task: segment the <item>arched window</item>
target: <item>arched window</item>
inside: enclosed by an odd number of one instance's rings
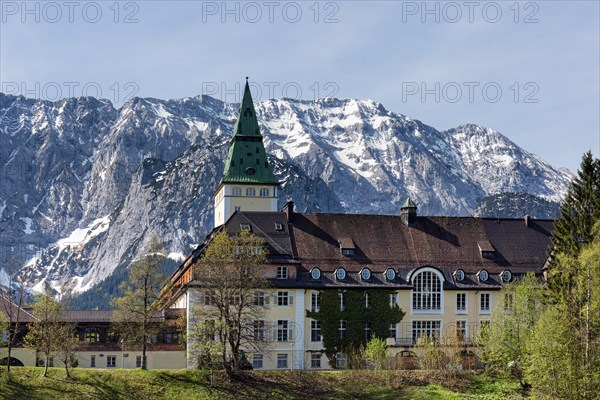
[[[441,295],[442,283],[438,274],[431,270],[425,270],[415,275],[412,280],[413,284],[412,305],[413,310],[424,311],[441,311]]]
[[[242,194],[242,189],[239,187],[233,187],[232,190],[232,195],[235,196],[241,196]]]
[[[246,191],[246,196],[255,196],[256,194],[256,192],[254,188],[247,188]]]
[[[263,197],[268,197],[269,195],[269,189],[267,188],[261,188],[260,191],[260,196]]]

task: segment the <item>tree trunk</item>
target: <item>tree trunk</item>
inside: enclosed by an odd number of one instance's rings
[[[45,356],[45,363],[43,377],[47,377],[48,367],[49,361],[49,357],[47,353]]]
[[[142,349],[142,358],[141,369],[143,370],[147,370],[146,351],[147,345],[146,341],[146,337],[145,334],[143,338]]]
[[[68,366],[68,361],[70,360],[66,359],[65,358],[64,363],[65,367],[66,375],[67,378],[71,378]]]
[[[10,326],[9,329],[9,335],[7,347],[8,360],[7,365],[7,374],[10,374],[11,357],[12,349],[12,341],[15,334],[13,333],[11,336],[10,331]]]

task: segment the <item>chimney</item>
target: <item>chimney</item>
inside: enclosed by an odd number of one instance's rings
[[[526,226],[529,227],[530,217],[529,215],[525,215],[524,219],[525,223]]]
[[[405,225],[411,227],[415,225],[417,216],[417,208],[409,196],[401,208],[401,219]]]
[[[293,223],[294,206],[294,202],[292,201],[288,201],[284,206],[282,210],[287,216],[287,222],[289,223]]]

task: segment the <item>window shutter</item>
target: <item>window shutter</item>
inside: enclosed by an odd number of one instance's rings
[[[293,330],[294,325],[294,321],[288,321],[288,341],[293,341],[293,337],[294,329]]]
[[[272,326],[272,341],[277,341],[277,321],[273,321]]]
[[[270,295],[269,295],[266,293],[265,292],[264,299],[264,303],[265,305],[269,305]]]
[[[294,303],[293,304],[294,297],[291,293],[288,297],[288,303],[289,305],[293,305]]]

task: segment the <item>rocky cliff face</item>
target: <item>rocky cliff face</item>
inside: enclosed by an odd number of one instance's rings
[[[206,96],[178,100],[132,99],[117,111],[110,102],[89,97],[50,102],[0,94],[0,254],[2,262],[11,254],[27,264],[21,274],[33,289],[48,284],[59,294],[79,293],[89,289],[137,256],[152,231],[161,236],[174,261],[183,258],[212,227],[212,193],[218,183],[238,107]],[[569,171],[558,170],[491,129],[471,124],[442,132],[410,118],[389,111],[375,101],[326,99],[307,101],[280,99],[255,104],[270,160],[282,185],[280,205],[292,198],[300,211],[395,214],[408,195],[419,205],[419,213],[433,215],[472,215],[482,198],[506,192],[521,193],[555,203],[561,200],[571,178]]]

